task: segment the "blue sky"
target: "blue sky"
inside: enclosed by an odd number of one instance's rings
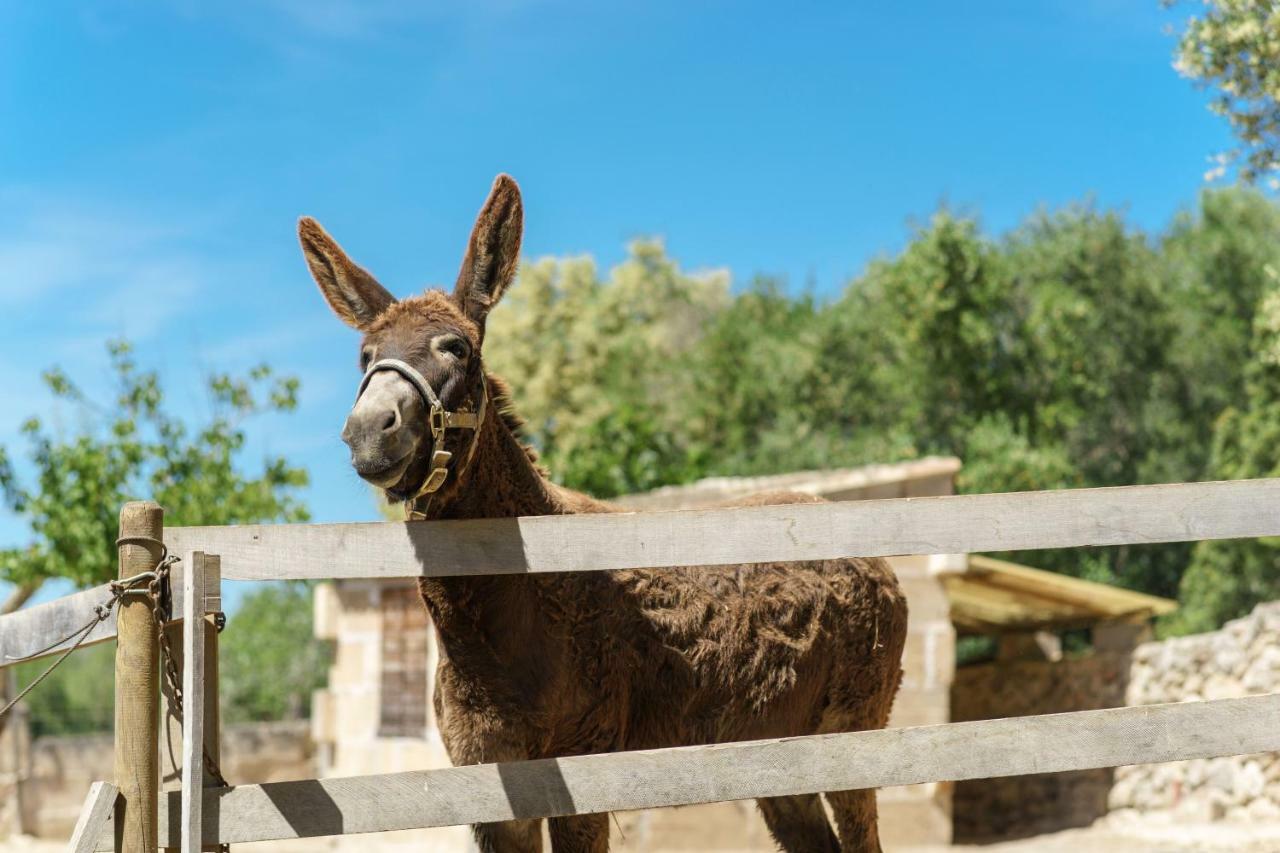
[[[608,266],[635,236],[659,235],[686,268],[728,267],[738,282],[766,272],[833,294],[874,256],[900,248],[911,227],[942,203],[978,213],[990,230],[1004,230],[1038,207],[1091,197],[1155,229],[1196,198],[1209,155],[1230,143],[1224,125],[1204,109],[1205,97],[1170,68],[1175,16],[1154,0],[1067,0],[888,3],[573,2],[513,0],[402,4],[371,0],[0,2],[0,443],[20,450],[17,426],[29,413],[51,414],[37,372],[57,363],[88,387],[105,377],[104,339],[132,337],[144,365],[159,367],[176,401],[200,414],[202,375],[264,361],[303,379],[301,414],[254,424],[250,460],[267,451],[287,454],[313,473],[308,501],[320,522],[373,518],[369,492],[349,470],[337,433],[355,385],[355,336],[329,315],[304,269],[293,233],[298,214],[314,215],[397,294],[452,280],[470,222],[495,172],[512,172],[525,190],[527,255],[591,253]],[[0,545],[26,541],[21,520],[0,514]]]

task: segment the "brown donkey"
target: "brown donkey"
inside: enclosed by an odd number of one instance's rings
[[[894,575],[882,559],[850,559],[799,563],[517,576],[428,578],[419,583],[442,649],[434,698],[443,741],[457,765],[882,728],[899,684],[908,610]],[[522,234],[522,202],[516,182],[499,175],[472,231],[453,294],[434,289],[400,302],[348,257],[314,220],[303,218],[298,228],[305,258],[329,305],[347,324],[362,332],[360,391],[342,432],[356,472],[421,518],[487,518],[614,511],[609,505],[552,483],[525,445],[503,381],[484,371],[481,356],[486,317],[515,276]],[[785,851],[878,851],[875,791],[827,792],[839,841],[816,794],[762,799],[757,803],[774,837]],[[550,818],[549,833],[555,853],[608,850],[607,814]],[[540,820],[477,825],[473,830],[482,851],[538,851],[542,847]],[[796,494],[770,494],[748,501],[756,505],[814,500]]]

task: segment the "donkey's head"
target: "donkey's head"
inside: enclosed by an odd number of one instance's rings
[[[480,356],[486,317],[514,278],[522,236],[522,202],[517,184],[507,175],[499,175],[479,215],[471,235],[452,295],[436,290],[398,301],[364,269],[355,264],[314,219],[302,218],[298,233],[306,261],[328,304],[344,322],[363,333],[359,364],[363,375],[355,402],[341,432],[358,475],[385,490],[392,499],[408,500],[439,488],[446,478],[465,464],[481,428],[487,398]]]

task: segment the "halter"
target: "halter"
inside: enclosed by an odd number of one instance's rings
[[[411,519],[425,516],[425,511],[415,510],[414,503],[423,496],[435,493],[444,483],[448,475],[448,466],[453,454],[443,448],[446,429],[470,429],[472,435],[459,476],[469,466],[475,451],[479,429],[483,422],[487,405],[487,387],[482,375],[481,394],[479,404],[476,412],[447,411],[437,394],[422,374],[409,364],[399,359],[379,359],[368,367],[359,385],[356,397],[357,401],[366,389],[374,374],[383,371],[394,371],[411,383],[428,406],[428,421],[433,442],[430,472],[418,490],[405,501],[406,514]]]

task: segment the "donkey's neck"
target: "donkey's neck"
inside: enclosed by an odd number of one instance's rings
[[[468,519],[608,512],[612,507],[587,495],[554,484],[536,464],[500,411],[506,402],[501,395],[487,405],[484,425],[474,439],[477,443],[460,483],[450,480],[436,497],[425,506],[427,517],[433,519]],[[454,450],[459,460],[469,455],[466,444],[461,442]],[[490,379],[500,394],[506,395],[499,380]]]
[[[425,578],[420,581],[421,592],[437,629],[444,655],[462,678],[507,681],[506,687],[530,699],[548,682],[540,670],[556,657],[555,641],[548,635],[547,596],[560,576],[498,576]],[[498,411],[498,405],[490,405],[471,461],[460,483],[449,483],[425,509],[428,519],[468,519],[605,512],[612,508],[585,495],[555,485],[541,471]],[[467,454],[465,445],[456,451],[461,459]]]
[[[515,436],[491,406],[480,434],[474,438],[477,442],[469,469],[465,472],[463,483],[449,484],[448,491],[440,496],[428,510],[428,518],[451,518],[455,519],[512,517],[524,515],[540,515],[561,514],[567,511],[557,489],[539,470]]]

